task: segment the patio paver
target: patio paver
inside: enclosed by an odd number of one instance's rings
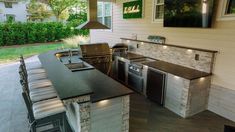
[[[15,63],[5,64],[0,64],[0,76],[1,74],[0,81],[0,123],[1,121],[0,128],[0,132],[26,132],[30,130],[28,130],[27,115],[27,110],[24,103],[23,99],[21,95],[22,89],[21,91],[21,86],[19,82],[19,78],[18,71],[19,63],[17,62],[13,62]],[[26,59],[26,62],[30,63],[37,60],[37,56],[35,56],[28,59]]]

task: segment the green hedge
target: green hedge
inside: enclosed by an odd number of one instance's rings
[[[75,35],[88,35],[90,31],[84,30],[77,30],[72,27],[68,24],[69,25],[66,25],[60,22],[54,22],[32,23],[29,22],[25,23],[4,23],[0,24],[0,46],[18,45],[30,43],[40,43],[57,41]]]

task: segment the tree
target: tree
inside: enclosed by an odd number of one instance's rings
[[[70,9],[71,8],[75,6],[80,2],[82,1],[80,0],[45,0],[45,1],[49,6],[51,9],[57,20],[57,21],[62,20],[64,20],[62,19],[65,18],[60,16],[65,14],[62,13],[64,13]]]
[[[28,6],[28,12],[30,13],[29,20],[34,21],[38,21],[36,20],[42,21],[46,19],[51,17],[52,16],[52,12],[49,10],[47,5],[43,3],[39,2],[34,1],[36,0],[31,0]]]
[[[70,14],[69,12],[69,18],[67,19],[67,23],[68,22],[74,27],[76,27],[81,24],[87,21],[87,1],[82,1],[80,2],[75,6],[69,10]]]

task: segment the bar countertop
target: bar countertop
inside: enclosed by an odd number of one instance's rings
[[[55,53],[59,53],[64,51],[49,51],[49,52],[42,54],[38,55],[43,67],[46,71],[48,75],[48,77],[52,82],[52,83],[56,90],[60,99],[64,100],[74,98],[85,95],[91,95],[91,102],[97,102],[102,100],[109,99],[126,95],[132,94],[134,92],[128,88],[120,83],[99,71],[95,69],[86,70],[73,72],[69,69],[61,62],[56,58]]]
[[[134,59],[145,58],[145,56],[133,53],[129,52],[127,52],[127,53],[123,55],[119,55],[119,57],[126,58],[124,59],[130,60]]]
[[[213,74],[204,72],[189,68],[174,64],[158,60],[159,61],[156,61],[144,63],[144,65],[148,65],[146,66],[151,67],[168,73],[184,78],[190,80],[198,79],[198,78],[210,76]]]

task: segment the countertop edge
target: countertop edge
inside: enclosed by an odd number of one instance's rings
[[[166,70],[156,67],[149,65],[151,64],[147,65],[149,64],[143,64],[153,69],[156,69],[170,74],[181,77],[182,78],[192,81],[190,80],[194,80],[204,77],[212,76],[213,74],[212,73],[208,73],[194,69],[186,67],[184,68],[191,69],[202,73],[205,74],[200,76],[194,77],[189,78],[181,75],[176,74]],[[165,62],[168,63],[174,65],[178,66],[177,65],[178,64],[173,64],[173,63]],[[164,62],[165,63],[164,61],[158,60],[156,61]],[[179,64],[180,67],[184,67],[185,66],[180,66]]]
[[[96,103],[103,100],[107,100],[120,97],[129,95],[134,94],[133,90],[132,92],[124,94],[123,94],[116,96],[109,97],[97,100],[91,101],[92,103]]]

